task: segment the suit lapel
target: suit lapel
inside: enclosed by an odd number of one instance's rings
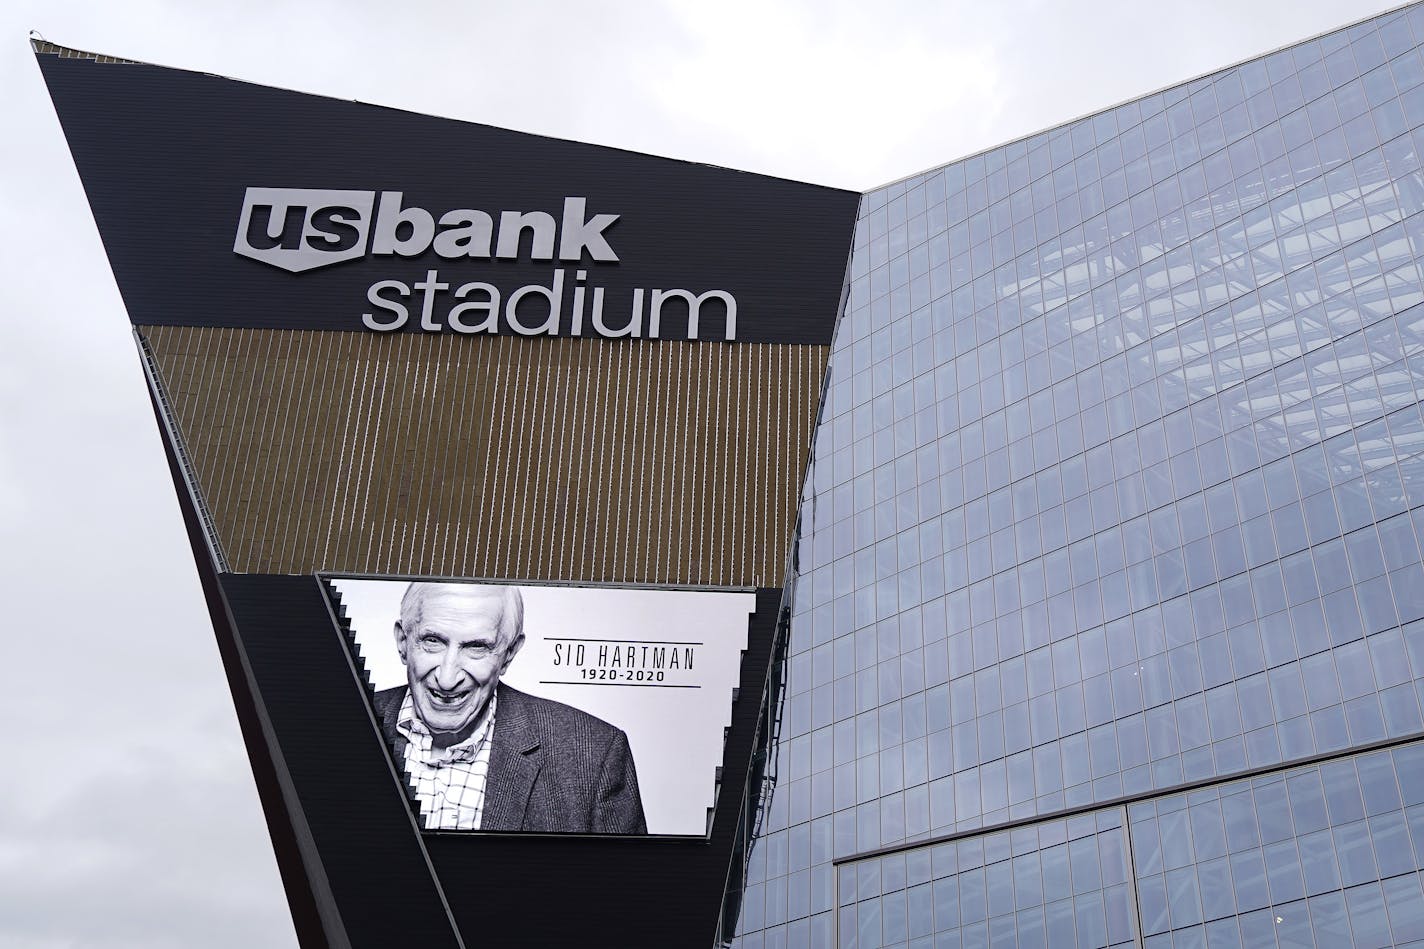
[[[381,710],[381,727],[392,749],[397,771],[404,775],[404,759],[407,741],[397,728],[399,713],[408,690],[404,685],[393,691],[390,698]]]
[[[539,739],[529,720],[523,694],[507,688],[502,684],[498,687],[495,725],[491,741],[491,755],[481,825],[481,830],[512,831],[523,829],[531,791],[542,764]]]

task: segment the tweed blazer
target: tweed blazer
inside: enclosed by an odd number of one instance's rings
[[[480,830],[566,833],[647,834],[633,757],[624,732],[601,719],[561,703],[532,696],[500,683],[497,687],[497,708]],[[397,719],[409,687],[403,685],[376,693],[374,707],[382,729],[393,750],[398,768],[403,767],[407,742],[397,729]]]

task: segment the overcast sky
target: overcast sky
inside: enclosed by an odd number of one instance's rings
[[[10,0],[0,5],[0,78],[6,133],[0,139],[0,555],[0,713],[0,776],[0,945],[34,947],[257,947],[294,945],[291,925],[125,317],[80,185],[26,38],[32,28],[58,44],[267,84],[863,190],[1391,8],[1375,0],[1000,0],[996,3],[803,2],[555,3],[123,0]]]

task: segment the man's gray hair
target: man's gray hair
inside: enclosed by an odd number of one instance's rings
[[[432,582],[412,582],[403,596],[400,612],[401,627],[411,634],[417,628],[420,621],[425,598],[428,594],[451,592],[453,588],[459,591],[482,592],[492,597],[502,595],[503,605],[500,621],[500,641],[502,646],[507,646],[522,635],[524,612],[522,596],[518,587],[512,586],[477,584],[459,584]]]

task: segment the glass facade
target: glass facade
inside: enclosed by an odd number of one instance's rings
[[[831,947],[1399,945],[1424,938],[1424,745],[1424,593],[1424,271],[1424,7],[1403,9],[865,194],[803,502],[780,705],[758,807],[747,816],[747,876],[732,886],[739,949]]]
[[[1194,790],[846,863],[840,867],[837,904],[842,946],[877,947],[1075,946],[1314,947],[1417,945],[1424,942],[1424,744],[1411,744]]]

